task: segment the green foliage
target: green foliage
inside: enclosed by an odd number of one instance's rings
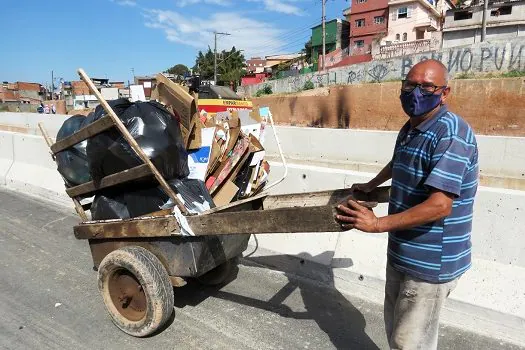
[[[525,76],[525,71],[512,70],[512,71],[507,72],[502,74],[501,76],[505,78],[521,77]]]
[[[263,86],[264,87],[256,91],[255,96],[256,97],[260,97],[266,95],[270,95],[273,93],[272,89],[270,85],[267,84]]]
[[[314,89],[314,83],[311,81],[306,81],[303,86],[303,90],[310,90]]]
[[[185,76],[183,75],[190,72],[189,68],[183,64],[178,64],[166,70],[166,72],[171,74]]]
[[[245,73],[245,58],[241,51],[236,49],[234,46],[232,49],[228,51],[224,50],[217,53],[217,66],[218,84],[223,85],[229,85],[230,82],[238,83],[240,79]],[[208,46],[208,51],[204,53],[201,50],[197,55],[193,69],[196,73],[200,74],[202,80],[209,80],[214,78],[214,53]]]
[[[473,79],[475,76],[475,74],[471,72],[463,72],[465,73],[461,73],[455,76],[454,79]]]

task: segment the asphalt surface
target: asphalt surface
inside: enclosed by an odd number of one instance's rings
[[[204,288],[194,283],[175,289],[175,315],[160,333],[145,339],[132,338],[115,327],[106,313],[96,285],[96,274],[93,270],[88,243],[73,238],[72,229],[78,218],[69,210],[25,195],[0,188],[0,348],[5,349],[178,349],[387,349],[382,318],[381,306],[367,302],[353,296],[345,295],[328,286],[245,262],[240,264],[237,279],[220,288]],[[482,336],[448,327],[441,327],[439,349],[521,349],[515,346]]]

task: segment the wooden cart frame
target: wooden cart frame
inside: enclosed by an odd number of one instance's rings
[[[74,227],[75,238],[88,240],[93,258],[94,268],[99,272],[98,284],[107,310],[115,324],[123,331],[134,336],[146,336],[156,331],[170,316],[173,310],[173,286],[181,285],[184,278],[193,277],[206,284],[219,284],[224,282],[231,273],[235,260],[246,248],[250,234],[304,233],[309,232],[342,232],[342,226],[335,221],[336,205],[351,197],[370,208],[389,200],[389,187],[381,187],[370,193],[354,193],[349,189],[298,194],[272,195],[263,194],[209,210],[199,215],[190,215],[184,205],[137,143],[83,70],[79,69],[79,74],[106,111],[107,115],[66,138],[54,143],[41,124],[40,128],[50,148],[54,160],[56,154],[111,128],[117,128],[144,164],[103,178],[73,187],[66,187],[66,193],[71,197],[82,222]],[[81,204],[81,198],[91,195],[102,189],[145,178],[154,178],[179,209],[183,217],[164,211],[140,218],[93,221],[89,221],[85,211],[89,208],[89,204]]]

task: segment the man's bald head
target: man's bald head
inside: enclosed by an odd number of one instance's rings
[[[407,76],[407,79],[410,80],[421,83],[425,82],[434,84],[438,86],[443,86],[448,85],[449,75],[448,70],[444,64],[440,61],[433,59],[429,59],[418,63],[412,67]]]

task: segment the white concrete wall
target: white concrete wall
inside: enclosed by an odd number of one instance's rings
[[[286,156],[293,162],[369,172],[379,170],[390,161],[397,134],[396,132],[384,131],[291,127],[278,127],[282,147]],[[525,137],[486,136],[476,135],[479,148],[480,171],[485,176],[513,178],[525,181]],[[272,131],[268,127],[265,146],[269,156],[277,156],[278,152]]]
[[[525,256],[525,192],[498,188],[481,187],[476,201],[473,234],[473,268],[465,274],[447,304],[443,317],[449,323],[518,343],[525,344]],[[289,176],[274,191],[282,193],[304,192],[349,187],[354,183],[366,181],[374,176],[376,171],[390,159],[396,133],[370,131],[277,127],[289,163]],[[337,234],[319,233],[268,235],[261,234],[251,241],[249,251],[256,250],[255,256],[269,257],[283,255],[294,255],[323,266],[328,270],[336,288],[381,302],[383,290],[387,239],[385,234],[368,234],[356,231]],[[54,200],[67,200],[62,181],[48,152],[47,146],[41,136],[0,131],[0,183],[28,193],[49,196]],[[510,176],[518,176],[525,167],[525,138],[493,137],[478,136],[481,168],[485,171]],[[269,156],[275,158],[277,151],[271,128],[267,128],[265,147]],[[14,121],[22,121],[32,129],[43,116],[35,115]],[[284,170],[277,162],[272,161],[271,178],[278,179]],[[46,127],[57,130],[57,120],[43,117]],[[382,205],[375,210],[378,215],[386,215],[386,206]],[[0,124],[13,116],[0,114]]]

